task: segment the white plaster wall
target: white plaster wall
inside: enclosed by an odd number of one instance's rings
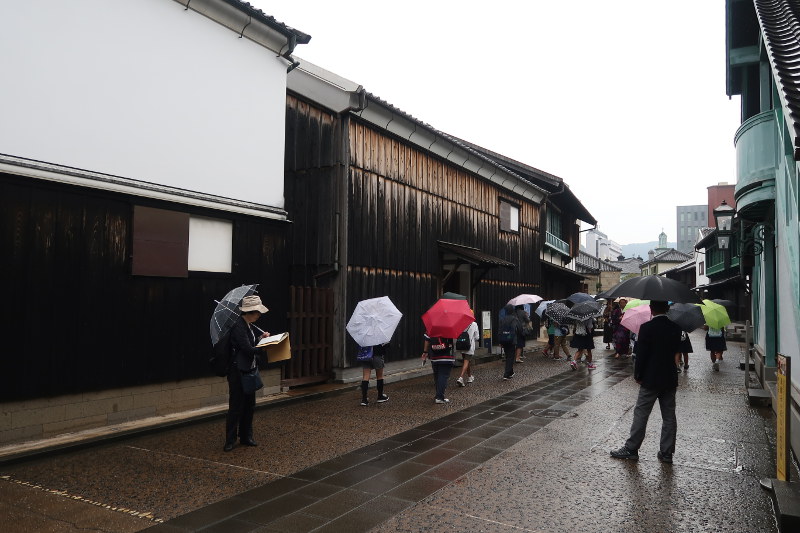
[[[0,118],[0,153],[13,155],[279,207],[283,207],[283,170],[286,70],[287,63],[270,51],[171,0],[26,0],[22,2],[0,2]]]

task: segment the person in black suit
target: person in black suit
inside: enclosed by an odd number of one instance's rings
[[[255,392],[245,393],[242,386],[242,373],[248,373],[257,366],[256,358],[262,349],[255,347],[259,339],[270,336],[268,332],[255,331],[252,324],[268,311],[258,296],[246,296],[242,301],[240,309],[242,313],[232,328],[231,333],[232,363],[229,368],[227,379],[229,386],[229,408],[226,420],[226,440],[223,450],[228,453],[236,446],[237,434],[241,444],[248,446],[258,446],[253,437],[253,419],[255,404]]]
[[[653,316],[652,320],[641,326],[636,345],[636,356],[634,370],[634,379],[641,385],[634,412],[632,425],[629,438],[621,448],[609,452],[613,458],[637,460],[639,449],[643,441],[649,416],[656,400],[658,399],[663,421],[660,442],[660,450],[657,456],[659,460],[671,464],[675,447],[677,427],[676,412],[676,391],[678,379],[675,369],[676,356],[680,352],[681,328],[666,316],[669,306],[665,301],[651,301],[650,306]]]

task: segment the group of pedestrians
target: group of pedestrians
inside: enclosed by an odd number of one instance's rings
[[[693,350],[687,334],[666,316],[670,303],[663,301],[651,301],[649,305],[653,318],[641,326],[635,347],[634,378],[640,386],[629,438],[621,448],[610,451],[613,458],[638,460],[638,451],[644,438],[648,417],[658,399],[663,421],[658,459],[665,463],[672,463],[676,437],[675,395],[678,382],[677,373],[688,370],[688,354]],[[256,393],[243,384],[244,376],[257,368],[258,340],[270,336],[253,325],[267,310],[258,296],[248,296],[241,301],[241,314],[230,333],[231,357],[228,375],[229,400],[224,451],[231,451],[238,441],[245,446],[258,446],[253,437],[253,417]],[[435,385],[434,403],[447,405],[450,401],[445,395],[448,381],[455,362],[455,351],[461,352],[462,368],[456,382],[461,388],[475,381],[472,371],[474,354],[481,335],[474,319],[457,339],[430,336],[425,332],[422,356],[423,365],[430,361]],[[498,327],[498,339],[506,356],[502,380],[513,379],[515,362],[521,362],[526,336],[533,330],[530,318],[522,306],[505,305]],[[549,340],[544,353],[558,359],[558,348],[563,349],[573,370],[585,354],[589,370],[595,368],[592,358],[595,318],[574,322],[574,334],[570,347],[577,349],[572,358],[566,345],[568,328],[546,316]],[[603,339],[608,349],[610,341],[614,343],[615,358],[626,357],[630,352],[630,333],[621,323],[626,299],[611,303],[606,309]],[[385,403],[390,399],[384,392],[383,372],[385,364],[386,344],[368,347],[371,356],[362,360],[361,405],[368,406],[369,381],[374,370],[378,394],[376,403]],[[713,367],[716,372],[727,348],[723,329],[706,328],[706,347],[709,351]]]

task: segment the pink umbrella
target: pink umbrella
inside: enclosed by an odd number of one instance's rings
[[[539,302],[543,300],[543,298],[537,295],[533,294],[521,294],[509,300],[508,304],[516,306],[519,305],[530,304],[534,304]]]
[[[649,305],[643,305],[631,308],[625,312],[621,321],[621,325],[630,331],[637,334],[639,332],[641,325],[651,320],[652,318],[652,314]]]
[[[422,317],[428,335],[432,337],[457,338],[469,325],[474,320],[474,316],[466,300],[439,299]]]

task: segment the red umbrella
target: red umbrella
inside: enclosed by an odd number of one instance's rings
[[[440,299],[421,317],[426,328],[427,334],[431,337],[456,338],[464,331],[475,318],[466,300],[460,300]]]

